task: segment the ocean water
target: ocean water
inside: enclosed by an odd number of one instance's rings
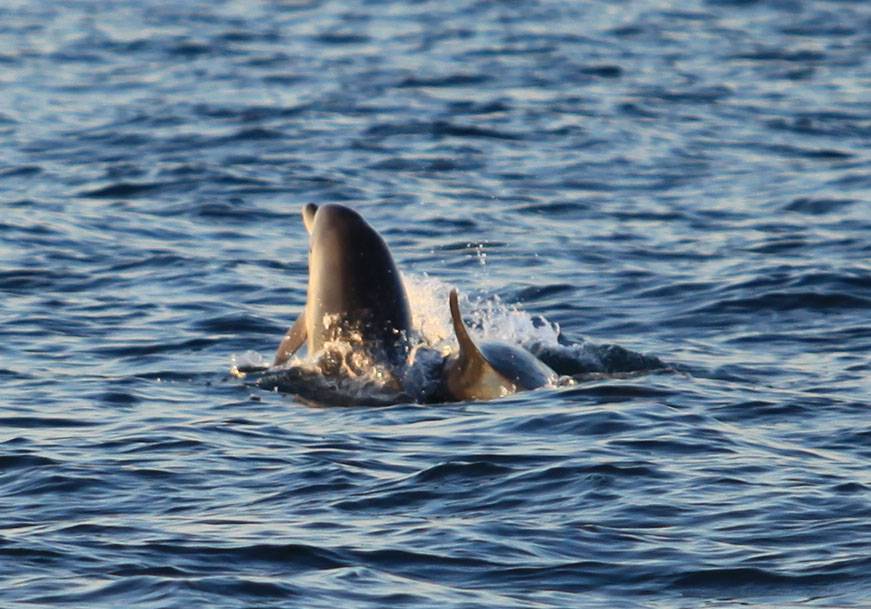
[[[682,2],[383,0],[9,1],[0,6],[0,599],[2,607],[372,607],[527,608],[870,607],[871,597],[871,10],[865,1],[718,0]],[[359,210],[387,241],[410,289],[417,322],[433,337],[445,332],[450,287],[466,295],[467,315],[486,334],[554,347],[558,330],[578,373],[573,382],[486,402],[337,407],[263,388],[228,373],[234,357],[270,356],[305,300],[307,242],[299,210],[306,203],[339,202]]]

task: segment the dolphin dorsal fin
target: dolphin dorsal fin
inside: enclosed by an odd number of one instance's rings
[[[458,302],[458,293],[456,289],[452,289],[449,298],[449,304],[453,326],[459,345],[459,358],[461,362],[467,361],[470,357],[483,359],[483,356],[474,342],[469,335],[461,315]]]
[[[486,359],[470,336],[462,318],[458,302],[458,293],[456,289],[452,289],[449,298],[449,303],[454,331],[459,345],[459,352],[457,358],[458,365],[465,375],[472,374],[480,374],[482,369],[490,367]]]
[[[460,313],[457,290],[451,290],[449,302],[453,326],[459,346],[459,354],[447,364],[445,376],[447,393],[454,399],[460,400],[469,399],[490,399],[513,393],[517,389],[514,383],[493,367],[469,335]]]

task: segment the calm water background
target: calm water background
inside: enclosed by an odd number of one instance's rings
[[[173,607],[871,607],[871,93],[871,8],[864,2],[733,1],[689,2],[290,1],[50,2],[11,0],[0,7],[0,288],[3,300],[0,329],[0,605]],[[304,301],[306,243],[298,209],[309,201],[355,206],[385,236],[401,269],[424,285],[429,277],[484,299],[497,298],[559,324],[568,337],[657,355],[676,369],[629,378],[605,378],[487,403],[376,408],[315,408],[228,378],[230,354],[253,350],[269,355]]]

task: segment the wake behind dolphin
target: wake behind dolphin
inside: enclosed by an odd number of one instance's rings
[[[430,402],[491,399],[545,386],[557,386],[561,376],[522,345],[503,341],[477,341],[472,338],[462,317],[457,291],[452,289],[444,306],[450,313],[450,325],[456,347],[436,344],[412,326],[412,311],[403,281],[385,241],[356,211],[336,203],[318,207],[310,203],[302,208],[302,220],[309,234],[309,272],[306,305],[277,348],[272,365],[255,380],[260,387],[285,391],[319,404]],[[239,365],[239,377],[246,371],[263,371],[263,367]],[[304,360],[293,357],[304,347],[308,354]],[[548,351],[535,342],[535,353]],[[654,357],[651,368],[663,366]],[[563,348],[554,342],[553,348]]]

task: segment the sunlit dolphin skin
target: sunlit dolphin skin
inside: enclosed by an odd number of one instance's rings
[[[449,357],[445,364],[443,375],[444,390],[447,396],[454,400],[486,400],[505,396],[521,390],[529,390],[555,383],[558,377],[555,372],[525,349],[519,346],[497,341],[486,341],[476,344],[468,334],[459,309],[457,290],[451,290],[449,303],[453,326],[459,345],[459,352]]]
[[[307,297],[305,307],[278,347],[272,366],[284,364],[305,342],[310,356],[318,353],[328,342],[346,340],[359,345],[375,358],[394,368],[405,365],[412,333],[411,313],[405,289],[389,250],[381,237],[356,211],[337,204],[318,206],[308,203],[302,210],[303,221],[309,234],[309,271]]]
[[[338,204],[319,206],[308,204],[302,210],[303,221],[309,234],[309,272],[306,304],[293,326],[288,330],[276,352],[273,367],[284,365],[305,343],[310,356],[320,353],[328,343],[347,343],[369,356],[373,364],[385,364],[397,381],[406,368],[413,341],[420,339],[413,331],[410,308],[404,286],[389,250],[381,237],[357,212]],[[523,347],[496,341],[486,341],[476,344],[469,335],[460,313],[457,291],[452,289],[449,300],[450,313],[460,350],[444,359],[438,393],[445,400],[483,400],[501,397],[523,390],[534,389],[557,381],[557,374]]]

